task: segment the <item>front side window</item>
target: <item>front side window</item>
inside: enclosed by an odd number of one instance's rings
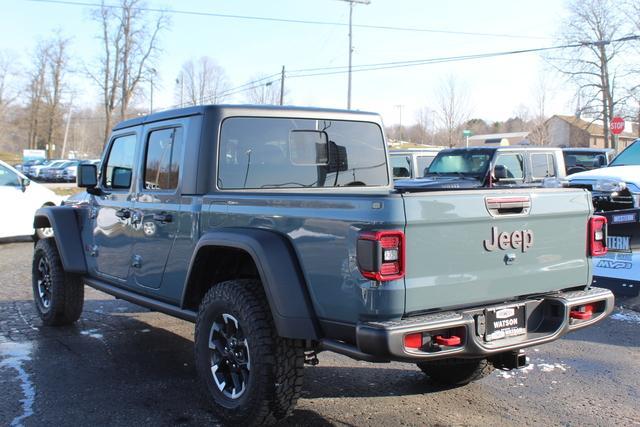
[[[177,188],[178,183],[180,159],[182,148],[182,128],[172,128],[153,131],[149,134],[145,161],[144,190],[172,190]]]
[[[390,160],[394,179],[411,178],[411,157],[407,155],[391,155]]]
[[[531,154],[532,172],[532,177],[535,179],[541,179],[549,177],[555,177],[556,173],[554,161],[554,155],[547,153],[535,153]]]
[[[135,151],[137,138],[136,135],[128,135],[115,138],[113,142],[106,163],[103,183],[106,188],[117,189],[128,189],[131,185],[131,181],[135,159]]]
[[[388,186],[388,175],[383,136],[380,127],[373,123],[364,122],[308,119],[232,117],[223,121],[219,143],[218,188],[223,189],[317,188],[356,186]]]
[[[421,177],[425,175],[428,171],[428,167],[430,166],[433,161],[435,157],[435,153],[434,155],[430,155],[420,156],[417,157],[417,168]]]
[[[503,167],[507,178],[501,178],[504,180],[523,180],[524,175],[523,166],[523,160],[521,155],[517,154],[502,154],[497,157],[496,164],[495,168]]]
[[[0,186],[11,186],[16,187],[22,185],[18,177],[15,173],[4,166],[0,165]]]

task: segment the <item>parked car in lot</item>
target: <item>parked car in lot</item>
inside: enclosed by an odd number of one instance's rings
[[[62,181],[67,182],[75,182],[77,177],[77,169],[79,164],[93,164],[99,167],[100,159],[94,160],[82,160],[77,164],[73,164],[64,168],[62,175]]]
[[[613,309],[612,292],[591,286],[590,258],[604,253],[605,219],[594,216],[589,193],[581,189],[513,188],[481,188],[471,191],[399,191],[394,188],[381,119],[377,114],[354,111],[273,107],[215,105],[167,111],[118,123],[108,141],[99,174],[95,165],[79,165],[77,184],[91,194],[87,204],[45,208],[37,212],[34,225],[54,228],[54,238],[38,240],[34,251],[32,285],[36,310],[45,325],[69,325],[81,317],[85,284],[121,298],[195,323],[195,367],[205,386],[216,417],[228,425],[259,424],[288,416],[301,393],[305,361],[316,365],[319,351],[333,351],[362,361],[415,363],[433,382],[456,387],[480,379],[495,367],[514,369],[527,364],[523,349],[549,342],[603,320]],[[485,174],[502,164],[501,178],[517,179],[523,164],[532,161],[536,177],[564,170],[549,151],[540,150],[540,159],[518,152],[467,151],[485,164]],[[457,152],[451,151],[439,168],[456,163]],[[460,156],[471,165],[477,159]]]
[[[60,204],[62,198],[43,186],[33,182],[23,174],[4,162],[0,161],[0,203],[2,207],[0,211],[0,238],[33,235],[35,231],[40,238],[50,237],[52,233],[51,227],[43,227],[34,231],[33,220],[36,210],[44,206],[55,206]]]
[[[45,168],[52,166],[57,162],[61,162],[57,164],[62,164],[63,160],[58,160],[52,159],[54,160],[44,160],[36,164],[30,165],[24,173],[30,178],[35,180],[39,180],[41,176],[41,171]]]
[[[429,166],[437,154],[443,148],[439,147],[425,148],[399,150],[389,150],[389,156],[394,179],[400,179],[422,177],[424,176]]]
[[[596,211],[607,218],[609,225],[607,244],[610,250],[606,257],[594,261],[594,282],[607,287],[622,295],[636,296],[640,294],[640,139],[634,142],[613,159],[607,167],[573,174],[568,177],[569,187],[588,189],[592,194],[593,205]]]
[[[40,179],[47,182],[60,182],[64,181],[65,169],[72,166],[76,166],[81,162],[78,160],[64,160],[63,162],[52,165],[41,170],[40,175]]]
[[[477,147],[446,149],[439,152],[428,168],[423,178],[400,180],[395,181],[395,187],[404,191],[418,191],[448,189],[465,189],[485,187],[508,187],[541,186],[544,180],[550,178],[565,178],[565,167],[562,152],[559,148],[543,148],[502,146],[500,147]]]
[[[585,148],[564,148],[562,149],[565,161],[566,173],[568,175],[589,170],[601,168],[606,166],[612,161],[615,156],[615,150],[611,149]]]

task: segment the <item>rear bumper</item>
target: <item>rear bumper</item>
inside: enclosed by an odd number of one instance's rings
[[[557,293],[529,299],[516,303],[525,305],[526,333],[517,336],[504,338],[492,341],[486,341],[482,332],[485,310],[494,306],[490,306],[432,314],[404,319],[397,321],[359,323],[356,330],[357,349],[352,349],[350,356],[366,360],[379,361],[391,360],[416,362],[417,361],[442,359],[451,357],[464,358],[488,357],[496,354],[528,347],[554,341],[569,332],[592,325],[602,320],[610,314],[614,307],[614,296],[610,290],[599,288],[592,288],[584,291],[574,291]],[[425,346],[420,349],[405,348],[404,337],[409,334],[420,333],[427,337],[455,329],[462,338],[458,346]],[[590,319],[582,320],[569,317],[571,308],[586,304],[593,304],[595,308]],[[326,347],[327,349],[340,352],[338,348]]]

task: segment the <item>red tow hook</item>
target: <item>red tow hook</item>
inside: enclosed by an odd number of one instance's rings
[[[570,310],[570,318],[574,319],[583,320],[588,320],[592,318],[593,314],[593,305],[585,305],[579,306],[574,308]]]
[[[449,346],[459,346],[461,343],[461,338],[458,336],[453,335],[449,337],[437,336],[435,337],[435,341],[438,345]]]

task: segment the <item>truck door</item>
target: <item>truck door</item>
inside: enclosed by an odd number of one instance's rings
[[[100,179],[100,184],[105,194],[94,197],[93,214],[94,219],[92,236],[93,242],[92,255],[88,260],[91,268],[91,259],[95,259],[94,267],[98,275],[110,280],[127,284],[134,233],[135,220],[132,216],[132,183],[136,173],[135,169],[138,147],[138,135],[129,129],[113,136],[109,146],[108,154],[104,162]]]
[[[136,232],[136,241],[133,248],[132,259],[132,271],[133,285],[140,290],[147,288],[156,289],[160,288],[168,257],[179,230],[180,210],[179,178],[183,147],[183,128],[177,123],[164,122],[160,127],[146,128],[146,132],[141,179],[137,180],[140,188],[135,201],[134,214],[139,222]]]

